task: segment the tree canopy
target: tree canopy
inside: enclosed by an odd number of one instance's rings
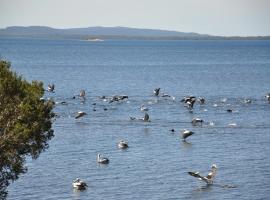
[[[7,195],[7,186],[18,178],[21,173],[25,173],[27,169],[24,164],[25,162],[26,156],[30,156],[35,160],[41,152],[48,148],[48,141],[54,136],[52,128],[52,121],[54,116],[53,109],[53,102],[44,100],[42,98],[44,94],[43,83],[38,81],[33,81],[30,83],[14,72],[12,72],[10,68],[11,64],[6,61],[0,60],[0,199],[4,199]]]

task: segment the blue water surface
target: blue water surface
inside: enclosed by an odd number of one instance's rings
[[[198,40],[170,41],[123,41],[113,40],[97,42],[72,40],[10,39],[0,39],[0,56],[12,62],[12,69],[28,80],[40,80],[44,82],[44,87],[51,83],[55,83],[55,93],[45,93],[45,98],[53,98],[56,102],[55,112],[60,116],[54,122],[55,137],[49,142],[50,146],[37,160],[27,159],[28,172],[9,186],[9,200],[64,199],[215,199],[269,199],[270,193],[270,105],[264,97],[270,90],[270,41],[232,40],[202,41]],[[210,187],[188,175],[187,171],[199,171],[206,175],[214,162],[218,165],[218,172],[214,185]],[[205,105],[196,104],[192,113],[179,101],[186,95],[202,96],[207,100]],[[100,100],[97,96],[108,95],[128,95],[128,100],[110,103]],[[144,113],[139,110],[142,103],[149,108],[150,122],[130,121],[130,116],[143,117]],[[77,191],[72,188],[72,181],[78,177],[86,181],[89,186],[86,191]],[[110,158],[110,163],[106,166],[96,163],[96,157],[98,152]],[[182,141],[180,132],[184,129],[189,129],[195,132],[186,143]],[[130,148],[126,150],[119,150],[116,143],[121,139],[128,140]],[[153,88],[161,87],[161,92],[172,96],[166,98],[153,96]],[[192,126],[191,121],[194,117],[201,117],[206,122],[201,126]],[[86,92],[85,103],[78,98],[72,99],[83,88]],[[86,116],[76,120],[74,117],[79,110],[86,112]],[[252,99],[250,104],[242,103],[246,99]],[[229,123],[234,123],[237,125],[230,128]],[[228,113],[226,109],[232,109],[233,113]],[[64,100],[68,105],[61,105]],[[175,133],[169,132],[173,128]]]

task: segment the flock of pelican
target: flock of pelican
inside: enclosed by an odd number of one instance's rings
[[[188,172],[188,174],[204,182],[208,185],[212,185],[215,177],[217,173],[217,164],[212,164],[210,171],[206,176],[202,176],[199,172]],[[197,98],[194,96],[186,96],[180,100],[191,113],[193,109],[196,102],[201,105],[206,103],[205,98],[201,97]],[[101,96],[98,98],[109,103],[118,102],[128,98],[128,95],[116,95],[112,96]],[[134,121],[151,122],[149,114],[146,112],[150,109],[144,105],[141,105],[140,110],[144,113],[144,117],[130,117],[130,120]],[[77,178],[72,184],[74,188],[80,190],[84,190],[87,186],[86,182],[82,181],[81,179]],[[175,97],[160,92],[160,88],[153,89],[153,95],[157,97],[171,97],[174,101]],[[109,164],[110,161],[109,158],[104,157],[99,153],[97,156],[97,163],[102,164]],[[185,143],[186,139],[194,134],[194,132],[190,130],[184,129],[181,133],[182,138]],[[129,147],[128,142],[122,139],[121,139],[117,145],[119,149],[125,149]],[[192,126],[202,125],[204,122],[204,120],[200,118],[193,118],[191,122]],[[88,114],[82,111],[78,111],[74,119],[78,119]],[[49,84],[46,91],[54,93],[55,88],[54,84]],[[85,90],[81,90],[78,95],[84,102],[86,93]],[[251,104],[251,99],[246,99],[242,102],[246,104]],[[270,104],[270,93],[264,96]],[[229,126],[232,127],[236,126],[236,123],[230,123]],[[230,113],[235,111],[231,109],[225,110]],[[171,129],[170,132],[175,132],[175,129]],[[74,100],[77,96],[72,96]],[[221,101],[226,102],[226,98]],[[66,102],[61,102],[61,104],[66,104]],[[210,122],[210,124],[214,122]]]

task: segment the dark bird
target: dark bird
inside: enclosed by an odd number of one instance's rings
[[[97,158],[97,162],[101,164],[108,164],[109,163],[109,159],[105,157],[101,157],[101,154],[98,154]]]
[[[85,114],[86,116],[86,113],[82,111],[78,111],[76,117],[75,115],[75,119],[77,119],[84,116]]]
[[[148,113],[145,113],[145,116],[143,117],[143,121],[148,122],[150,121],[150,118]]]
[[[233,110],[231,109],[227,109],[228,114],[229,113],[233,112]]]
[[[186,130],[186,129],[182,131],[182,137],[184,141],[186,141],[186,137],[187,138],[195,133],[189,130]]]
[[[157,88],[153,90],[153,92],[155,96],[159,96],[160,88]]]
[[[212,185],[213,183],[213,181],[217,173],[217,165],[215,164],[213,164],[210,171],[207,175],[208,176],[202,176],[198,173],[200,172],[188,172],[188,174],[199,179],[200,180],[204,181],[204,182],[208,184],[206,185]]]

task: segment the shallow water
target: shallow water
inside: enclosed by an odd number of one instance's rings
[[[36,160],[27,159],[28,172],[9,187],[9,199],[117,199],[268,199],[270,194],[270,126],[269,117],[270,105],[263,96],[270,91],[270,41],[113,41],[95,42],[63,40],[0,39],[0,55],[12,62],[12,68],[29,80],[42,80],[45,86],[50,83],[54,83],[56,87],[55,93],[46,93],[45,98],[53,98],[57,103],[55,111],[59,116],[54,123],[55,137],[51,140],[49,149]],[[218,172],[214,186],[205,188],[203,183],[188,175],[188,171],[198,170],[203,174],[207,173],[212,163],[218,164]],[[206,105],[196,104],[192,114],[179,100],[189,94],[206,97]],[[124,94],[129,96],[128,100],[117,103],[109,103],[96,98],[102,95],[109,95]],[[129,116],[144,117],[139,108],[143,104],[149,107],[150,123],[129,120]],[[78,177],[86,181],[89,186],[87,190],[79,192],[72,189],[71,181]],[[186,144],[181,140],[180,131],[185,128],[195,131]],[[176,98],[157,98],[152,95],[152,90],[157,87],[161,87],[161,92],[167,93]],[[97,164],[96,157],[98,153],[108,156],[111,162],[106,166]],[[126,150],[119,150],[116,143],[122,138],[128,140],[130,147]],[[84,103],[79,99],[71,99],[82,89],[86,89],[86,99]],[[206,121],[202,126],[192,126],[191,121],[193,117],[200,117]],[[87,115],[79,119],[73,119],[78,110],[86,111]],[[252,99],[251,104],[243,104],[245,98]],[[236,127],[228,127],[229,123],[236,123]],[[65,101],[68,105],[61,105],[60,101]],[[225,112],[228,109],[233,109],[232,113]],[[173,127],[177,133],[169,132]],[[214,125],[208,125],[212,121]]]

